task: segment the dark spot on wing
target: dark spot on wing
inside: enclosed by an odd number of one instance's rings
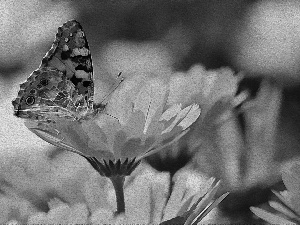
[[[85,39],[85,43],[84,47],[88,49],[89,49],[88,43]]]
[[[72,52],[73,51],[69,50],[67,51],[62,51],[61,54],[61,58],[62,60],[66,60],[66,59],[70,58],[70,56]]]
[[[61,100],[62,98],[66,98],[66,96],[63,92],[59,92],[55,98],[55,100]]]
[[[35,102],[35,97],[33,96],[29,96],[25,99],[25,103],[30,106],[31,104],[32,106]]]
[[[79,65],[74,69],[77,70],[82,70],[86,72],[90,72],[87,67],[86,65],[81,64]]]
[[[40,81],[40,84],[43,86],[47,86],[49,82],[48,79],[44,78],[43,77]]]
[[[78,83],[82,82],[83,78],[77,78],[75,75],[75,74],[71,77],[70,81],[76,86],[78,85]]]
[[[80,65],[83,71],[84,70],[86,72],[93,72],[91,61],[91,59],[90,55],[86,56],[83,56],[79,55],[77,56],[71,57],[73,62],[78,63],[76,64],[80,64],[75,68],[78,68],[79,66],[79,69],[76,70],[80,70],[80,69]]]
[[[89,87],[91,85],[91,81],[83,81],[83,86],[85,87]]]
[[[30,94],[36,94],[37,91],[35,89],[31,89],[30,92]]]

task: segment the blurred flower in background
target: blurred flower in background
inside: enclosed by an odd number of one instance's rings
[[[39,151],[25,152],[20,153],[16,156],[12,155],[6,157],[4,162],[1,163],[1,199],[0,203],[1,207],[0,219],[1,223],[5,223],[10,220],[14,219],[23,224],[27,222],[29,215],[39,212],[48,212],[49,207],[47,202],[54,198],[57,198],[64,202],[68,202],[71,205],[86,201],[89,202],[90,210],[94,210],[106,202],[101,201],[102,192],[94,188],[104,187],[108,181],[101,177],[97,172],[93,170],[85,160],[75,154],[64,153],[50,160],[49,155],[50,151],[46,152],[39,149]],[[89,196],[93,193],[93,199]]]
[[[282,179],[287,190],[279,192],[273,191],[280,201],[269,201],[270,206],[278,212],[272,213],[256,207],[252,207],[250,208],[253,213],[264,220],[272,224],[296,224],[300,222],[300,160],[295,160],[288,163],[284,166],[282,174]]]
[[[243,91],[237,97],[230,101],[226,100],[220,101],[214,106],[204,119],[205,123],[202,127],[205,128],[197,133],[193,133],[192,137],[194,141],[190,142],[196,154],[193,159],[199,169],[212,176],[221,177],[227,189],[231,191],[231,195],[226,198],[223,205],[225,211],[232,215],[233,221],[238,222],[251,220],[251,216],[248,211],[246,205],[250,206],[255,202],[264,202],[268,196],[267,191],[268,187],[274,184],[280,180],[279,173],[280,163],[276,159],[276,148],[275,144],[278,133],[278,120],[282,94],[281,89],[275,84],[269,81],[265,80],[262,84],[255,98],[251,98],[249,93]],[[247,101],[239,105],[237,109],[233,107],[236,103],[240,103],[247,95]],[[218,162],[219,166],[214,166],[214,162]]]
[[[200,139],[197,142],[197,134],[193,135],[194,141],[192,142],[199,151],[195,157],[200,167],[212,165],[215,159],[224,164],[218,168],[211,168],[210,172],[215,175],[220,174],[231,189],[254,186],[260,183],[273,183],[277,176],[278,171],[274,168],[278,168],[274,161],[274,154],[275,150],[274,146],[278,121],[278,116],[281,99],[281,89],[265,80],[262,85],[255,99],[249,100],[241,105],[240,112],[243,112],[245,126],[242,128],[236,115],[236,111],[233,107],[237,98],[233,98],[229,101],[224,99],[216,104],[211,110],[206,119],[205,129],[201,131]],[[247,160],[241,165],[240,159]]]
[[[81,191],[81,192],[86,193],[83,201],[75,203],[71,203],[68,201],[63,201],[58,198],[52,198],[48,203],[48,211],[30,210],[30,206],[23,205],[23,218],[18,214],[14,215],[7,213],[8,221],[18,223],[23,222],[31,224],[34,223],[91,223],[95,224],[104,223],[112,223],[116,224],[123,223],[159,223],[168,224],[167,220],[176,219],[169,223],[179,222],[181,223],[189,220],[190,225],[202,212],[206,212],[202,216],[201,222],[216,222],[227,221],[226,218],[217,217],[218,211],[214,207],[227,195],[224,195],[216,201],[213,200],[214,196],[220,185],[221,184],[213,185],[215,179],[208,179],[207,177],[192,170],[187,167],[177,172],[171,182],[169,173],[160,173],[143,163],[140,168],[135,171],[133,177],[128,178],[125,187],[126,205],[129,207],[125,214],[115,217],[113,212],[116,205],[114,191],[110,183],[94,182],[96,177],[91,174],[88,177]],[[195,202],[198,207],[189,209],[189,205],[194,205]],[[95,209],[95,201],[99,205]],[[181,219],[177,215],[181,215]],[[29,205],[31,203],[25,202]]]

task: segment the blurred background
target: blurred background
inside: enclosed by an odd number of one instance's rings
[[[34,165],[40,168],[39,162],[67,157],[69,153],[65,153],[49,145],[28,131],[21,119],[13,117],[11,100],[16,97],[20,84],[38,67],[42,58],[51,46],[58,27],[68,20],[75,19],[81,23],[88,39],[93,61],[95,84],[95,101],[99,103],[115,82],[116,77],[120,71],[125,77],[143,73],[159,75],[178,72],[186,72],[196,64],[201,64],[207,69],[216,69],[222,67],[231,67],[236,73],[242,71],[244,78],[239,84],[238,93],[247,90],[251,93],[252,105],[262,107],[258,108],[253,107],[245,113],[237,111],[231,112],[235,119],[216,128],[206,124],[202,130],[194,128],[186,140],[169,153],[156,155],[146,160],[157,170],[174,172],[188,163],[192,163],[196,169],[224,181],[224,189],[232,192],[222,206],[224,215],[236,219],[241,214],[245,221],[251,217],[248,210],[249,206],[265,202],[271,192],[269,188],[280,184],[280,166],[285,162],[299,156],[300,144],[300,61],[300,1],[289,1],[201,0],[140,0],[100,1],[96,0],[48,1],[29,0],[24,2],[0,0],[0,27],[2,35],[0,37],[0,122],[0,149],[2,169],[0,177],[3,186],[19,183],[17,176],[13,181],[11,165],[17,161],[19,166],[26,168],[30,165],[30,173],[37,174]],[[78,175],[74,172],[65,176],[75,180]],[[217,147],[211,144],[218,138],[222,139]],[[227,140],[235,140],[222,142],[225,133]],[[24,189],[31,189],[24,184]],[[41,152],[41,148],[49,150]]]

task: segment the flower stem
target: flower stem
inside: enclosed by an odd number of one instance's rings
[[[117,210],[115,213],[115,215],[118,215],[122,213],[125,213],[125,208],[124,191],[124,186],[125,176],[119,175],[115,175],[108,178],[112,181],[115,191],[116,195],[117,206]]]

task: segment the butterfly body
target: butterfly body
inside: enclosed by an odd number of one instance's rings
[[[55,121],[56,117],[74,120],[78,120],[88,118],[96,114],[97,110],[94,109],[93,102],[94,89],[92,61],[88,43],[82,28],[77,21],[73,20],[67,22],[58,28],[58,32],[51,48],[45,55],[39,68],[32,73],[24,83],[20,85],[20,90],[17,97],[13,102],[15,115],[19,117],[41,121]]]

